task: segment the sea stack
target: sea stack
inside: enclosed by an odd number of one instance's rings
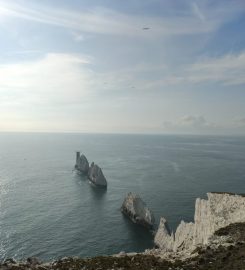
[[[107,187],[107,181],[104,175],[103,174],[102,169],[97,165],[92,162],[89,168],[88,175],[89,180],[94,184],[101,187]]]
[[[126,197],[121,207],[121,212],[130,218],[133,222],[141,225],[147,228],[152,229],[153,229],[155,220],[153,214],[147,207],[145,202],[137,195],[130,192]]]
[[[80,152],[77,152],[76,155],[76,163],[75,168],[79,171],[86,175],[88,174],[89,168],[89,163],[87,159],[84,154],[80,155]]]

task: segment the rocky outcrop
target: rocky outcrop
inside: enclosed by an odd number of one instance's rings
[[[171,234],[170,232],[168,224],[165,218],[163,217],[161,217],[159,225],[157,232],[155,236],[155,245],[157,245],[157,247],[164,247],[166,251],[173,251],[174,239],[173,231]]]
[[[92,162],[90,166],[89,167],[89,163],[84,154],[80,155],[80,152],[77,152],[76,155],[76,160],[75,169],[76,169],[80,172],[87,176],[92,183],[98,186],[105,187],[107,187],[107,181],[103,173],[101,168],[97,165]]]
[[[82,172],[82,173],[87,175],[87,174],[89,170],[89,163],[87,159],[84,154],[80,155],[80,152],[77,152],[76,157],[76,162],[75,167],[78,171]]]
[[[121,212],[125,214],[127,216],[135,223],[136,223],[140,224],[148,228],[152,229],[154,225],[155,220],[153,214],[147,207],[144,201],[137,195],[133,194],[130,192],[126,197],[121,207]]]
[[[98,186],[105,187],[107,186],[107,181],[103,174],[102,169],[97,165],[92,162],[90,168],[89,166],[88,176],[89,180],[94,184]]]
[[[171,251],[175,252],[184,251],[193,251],[197,246],[208,245],[212,236],[213,236],[214,232],[233,223],[240,222],[245,222],[245,197],[242,195],[227,193],[207,193],[207,200],[197,198],[195,206],[195,210],[194,223],[187,223],[182,221],[178,227],[174,235],[171,235],[166,228],[166,220],[161,219],[159,227],[154,239],[155,245],[164,251]]]

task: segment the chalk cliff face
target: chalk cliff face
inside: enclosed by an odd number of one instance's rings
[[[199,245],[203,245],[208,244],[211,236],[219,229],[233,223],[241,222],[245,222],[245,196],[226,193],[207,193],[208,198],[207,200],[197,198],[195,206],[195,210],[194,223],[187,223],[182,221],[178,227],[174,235],[171,235],[167,229],[166,220],[161,218],[160,224],[154,240],[155,244],[161,249],[167,251],[174,251],[176,252],[186,250],[193,250]]]
[[[133,194],[130,192],[125,198],[121,208],[122,213],[123,213],[129,217],[134,223],[137,223],[149,228],[153,228],[155,220],[154,217],[152,213],[147,207],[144,201],[137,195]]]
[[[87,159],[83,153],[80,157],[80,152],[77,152],[76,163],[75,168],[81,172],[85,174],[87,174],[89,169],[89,164]]]
[[[100,167],[92,162],[90,168],[89,166],[88,177],[90,180],[90,181],[96,185],[100,186],[105,187],[107,186],[107,182]]]
[[[164,249],[166,251],[171,251],[173,250],[174,240],[174,236],[172,232],[170,235],[170,232],[167,221],[166,220],[164,217],[161,217],[160,222],[154,241],[157,246]]]

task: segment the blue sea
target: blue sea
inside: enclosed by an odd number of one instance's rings
[[[48,260],[65,256],[93,256],[107,254],[114,254],[120,252],[142,251],[153,246],[153,235],[145,229],[132,223],[120,213],[120,207],[125,196],[129,191],[138,193],[152,210],[158,223],[161,216],[167,218],[171,227],[175,229],[180,220],[193,221],[195,197],[205,198],[208,191],[224,191],[245,193],[245,137],[145,135],[54,134],[30,133],[0,133],[0,259],[11,257],[21,259],[31,256],[36,256],[43,260]],[[74,171],[75,157],[75,151],[80,151],[85,154],[90,162],[94,161],[101,166],[108,181],[108,186],[107,190],[97,188],[90,184],[88,180]]]

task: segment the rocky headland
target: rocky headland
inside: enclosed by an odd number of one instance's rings
[[[196,201],[195,206],[194,222],[187,223],[182,220],[177,228],[175,233],[169,233],[169,229],[165,218],[161,218],[159,226],[154,240],[155,244],[163,253],[170,252],[182,255],[183,256],[190,256],[197,247],[210,245],[213,240],[214,233],[221,228],[222,228],[234,223],[241,223],[245,222],[245,198],[243,195],[239,195],[227,193],[207,193],[208,200],[198,198]]]
[[[140,254],[133,253],[129,254],[122,252],[113,256],[105,256],[90,258],[65,258],[47,263],[42,263],[33,257],[24,262],[16,262],[10,258],[0,264],[0,269],[6,270],[13,269],[18,269],[22,270],[31,269],[47,270],[56,269],[63,269],[104,270],[108,269],[121,270],[125,269],[146,270],[152,269],[173,270],[193,270],[197,269],[202,270],[215,270],[219,269],[228,270],[237,270],[241,269],[245,270],[245,196],[226,193],[208,193],[208,200],[196,199],[194,222],[190,223],[181,222],[175,233],[171,233],[164,218],[161,219],[159,227],[155,236],[155,243],[159,248],[148,250]]]

